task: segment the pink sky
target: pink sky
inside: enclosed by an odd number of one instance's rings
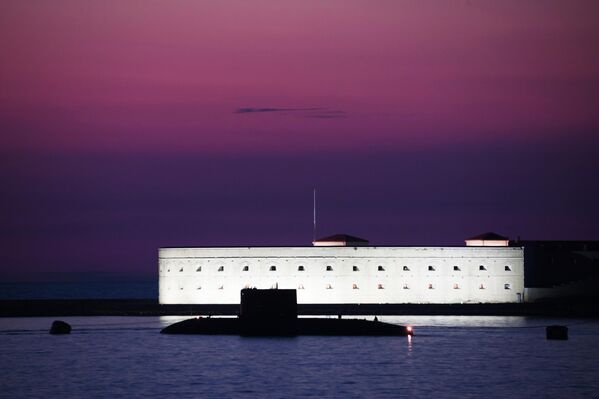
[[[345,233],[368,238],[374,245],[460,245],[464,238],[487,231],[530,239],[599,239],[596,178],[599,174],[599,1],[468,0],[426,1],[250,1],[2,0],[0,4],[0,177],[3,205],[0,209],[0,281],[4,272],[134,270],[155,276],[157,247],[187,245],[308,245],[312,237],[312,189],[319,188],[319,235]]]
[[[38,2],[4,0],[0,6],[0,50],[2,57],[0,80],[0,121],[4,126],[0,145],[3,150],[22,150],[229,151],[298,150],[374,147],[413,143],[493,140],[498,137],[539,136],[591,131],[598,128],[599,68],[598,2],[592,1],[330,1],[326,2],[234,1],[58,1]],[[296,111],[235,114],[239,108],[320,108],[317,112]]]

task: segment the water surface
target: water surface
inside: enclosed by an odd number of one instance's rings
[[[332,337],[246,338],[234,336],[159,335],[160,328],[183,318],[179,317],[81,317],[64,318],[73,326],[73,334],[53,337],[47,333],[53,318],[0,318],[0,397],[112,397],[117,398],[144,397],[154,398],[175,397],[264,397],[268,398],[311,397],[435,397],[477,398],[481,397],[552,398],[595,397],[599,391],[599,321],[587,320],[511,317],[405,316],[378,318],[382,321],[413,324],[416,332],[414,337]],[[543,327],[553,323],[569,324],[570,341],[546,341]]]

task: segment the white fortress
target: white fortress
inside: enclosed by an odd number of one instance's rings
[[[466,241],[466,247],[387,247],[367,246],[368,241],[345,235],[338,235],[315,241],[313,247],[239,247],[217,248],[160,248],[159,253],[159,304],[240,304],[240,289],[249,288],[297,289],[298,304],[385,304],[514,303],[524,301],[524,256],[522,247],[510,247],[506,238],[487,234]]]

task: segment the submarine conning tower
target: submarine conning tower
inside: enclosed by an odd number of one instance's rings
[[[295,320],[297,317],[297,294],[295,289],[257,289],[241,289],[240,318],[243,320],[255,320],[284,321]]]

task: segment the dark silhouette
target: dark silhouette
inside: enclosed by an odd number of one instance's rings
[[[284,336],[307,335],[385,336],[405,336],[414,334],[411,328],[387,323],[379,322],[377,318],[373,321],[354,319],[297,318],[297,298],[295,290],[279,289],[264,290],[252,289],[242,289],[241,294],[241,302],[239,318],[221,318],[205,319],[197,318],[185,320],[171,325],[163,329],[160,333],[171,334],[228,334],[250,336]]]
[[[67,323],[63,321],[59,320],[57,320],[53,322],[51,327],[49,333],[54,335],[65,334],[69,334],[71,331],[71,326]]]

